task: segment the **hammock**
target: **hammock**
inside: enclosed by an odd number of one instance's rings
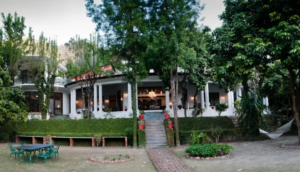
[[[276,131],[272,132],[268,132],[261,129],[259,129],[260,133],[265,134],[269,137],[273,139],[277,139],[278,138],[284,133],[288,131],[290,131],[291,126],[294,119],[291,120],[291,121],[277,129]]]

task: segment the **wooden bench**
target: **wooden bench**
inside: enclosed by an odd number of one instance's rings
[[[125,140],[125,147],[127,147],[127,137],[125,136],[103,136],[102,139],[102,146],[105,147],[105,138],[124,138]]]

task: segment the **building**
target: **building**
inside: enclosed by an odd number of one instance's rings
[[[91,103],[92,107],[91,111],[92,111],[95,118],[104,118],[107,113],[107,109],[110,109],[113,117],[118,118],[126,118],[131,116],[132,112],[132,97],[131,90],[133,85],[124,82],[122,73],[120,71],[109,68],[114,71],[114,76],[110,77],[102,77],[98,79],[94,86],[93,102],[85,102],[87,103]],[[55,91],[50,100],[49,111],[48,117],[58,115],[68,115],[72,119],[78,119],[82,118],[83,103],[83,99],[80,85],[74,80],[58,77],[55,82]],[[153,70],[150,70],[147,78],[143,80],[141,85],[135,85],[137,88],[137,105],[139,110],[143,110],[146,112],[160,112],[164,109],[168,110],[172,109],[171,93],[163,87],[163,84]],[[242,96],[242,88],[241,86],[227,93],[224,89],[220,89],[217,85],[209,81],[208,81],[204,90],[199,92],[196,98],[198,102],[204,110],[203,116],[219,116],[214,106],[221,102],[225,103],[229,106],[226,111],[222,113],[222,116],[234,116],[235,114],[234,101],[238,99]],[[14,83],[13,87],[19,87],[25,92],[26,102],[29,109],[29,118],[34,117],[41,118],[37,91],[33,83],[28,76],[26,65],[22,65],[20,68],[20,74],[14,78]],[[186,88],[187,90],[187,116],[191,118],[194,108],[194,95],[197,87],[188,84]],[[57,69],[63,72],[67,72],[67,68],[60,64]],[[178,105],[182,105],[182,95],[179,89],[178,100]],[[178,117],[184,117],[184,109],[178,109]],[[268,107],[268,98],[264,98],[263,103]]]

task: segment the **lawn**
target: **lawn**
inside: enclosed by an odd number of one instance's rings
[[[59,161],[52,163],[50,159],[48,159],[46,168],[44,161],[41,159],[31,165],[28,163],[20,163],[13,158],[9,159],[10,152],[6,144],[0,144],[0,171],[10,172],[43,171],[53,171],[57,172],[72,171],[86,171],[117,172],[141,172],[139,171],[148,172],[155,172],[156,170],[149,159],[144,149],[120,148],[95,148],[65,147],[61,147],[59,152],[60,154]],[[132,161],[120,163],[110,164],[106,164],[88,161],[89,156],[97,155],[98,154],[127,154],[133,156],[134,158]]]

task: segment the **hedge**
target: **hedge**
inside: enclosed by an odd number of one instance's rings
[[[49,135],[54,136],[77,137],[94,137],[94,134],[99,133],[105,136],[125,136],[126,134],[125,129],[133,126],[133,119],[123,118],[117,118],[115,119],[92,119],[70,120],[32,120],[25,122],[16,122],[16,130],[18,135],[43,136]]]
[[[146,145],[146,135],[144,130],[138,130],[138,143],[139,147],[145,147]]]
[[[175,140],[174,135],[175,137],[174,132],[174,130],[172,129],[167,128],[166,131],[167,135],[166,133],[167,138],[167,142],[169,146],[170,147],[174,147],[175,145]]]

